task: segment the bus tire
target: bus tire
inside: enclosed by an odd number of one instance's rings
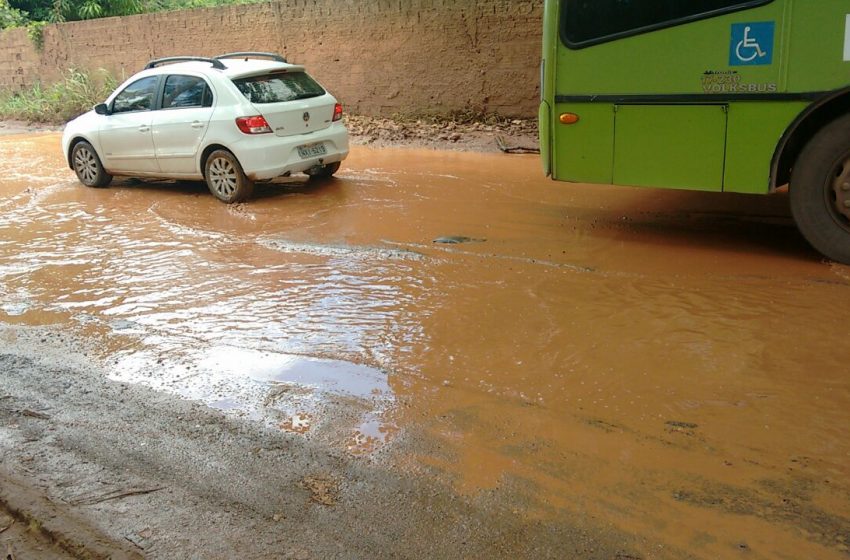
[[[850,264],[850,115],[845,115],[822,128],[808,143],[800,154],[792,171],[790,185],[790,201],[792,213],[798,228],[806,240],[817,250],[828,258],[841,263]]]

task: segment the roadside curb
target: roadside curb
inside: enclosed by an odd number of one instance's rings
[[[82,560],[141,560],[145,557],[129,547],[107,536],[67,508],[51,501],[39,491],[0,467],[0,510],[4,510],[19,522],[28,526],[30,531],[34,532],[75,558]]]

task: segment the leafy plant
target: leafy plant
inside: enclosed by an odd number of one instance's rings
[[[27,25],[33,22],[59,23],[67,21],[87,20],[101,17],[122,16],[163,11],[197,8],[202,8],[236,4],[249,4],[265,0],[0,0],[0,29]]]
[[[91,109],[92,106],[103,101],[116,87],[117,81],[111,74],[102,69],[94,73],[76,69],[69,69],[60,81],[48,87],[44,87],[38,83],[26,90],[18,92],[0,91],[0,118],[22,120],[32,122],[55,123],[63,123]]]
[[[35,21],[37,22],[31,22],[27,27],[27,33],[28,37],[38,51],[42,51],[44,42],[43,31],[47,24],[46,22]]]
[[[10,5],[8,0],[0,0],[0,29],[3,29],[17,27],[24,25],[27,21],[26,14],[15,8]]]

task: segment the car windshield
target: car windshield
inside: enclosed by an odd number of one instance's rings
[[[320,85],[304,72],[288,72],[286,73],[274,73],[233,80],[238,89],[249,101],[260,104],[269,103],[277,103],[320,96],[326,94]]]

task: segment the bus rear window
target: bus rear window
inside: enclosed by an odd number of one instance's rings
[[[326,93],[324,89],[308,75],[303,72],[290,72],[288,73],[273,73],[232,80],[242,94],[253,103],[263,104],[284,102],[321,96]]]
[[[569,46],[578,48],[630,35],[748,8],[767,4],[773,0],[565,0],[562,7],[564,12],[563,24],[564,38]]]

